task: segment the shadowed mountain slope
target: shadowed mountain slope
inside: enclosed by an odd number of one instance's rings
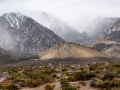
[[[4,14],[4,15],[0,17],[0,32],[1,30],[0,37],[1,35],[0,42],[1,40],[0,45],[0,47],[5,48],[3,49],[9,50],[23,52],[35,54],[41,53],[43,52],[52,46],[56,44],[58,44],[64,41],[64,40],[57,35],[52,31],[49,29],[38,23],[34,20],[33,19],[23,15],[19,13],[16,13],[12,12],[14,13],[10,13]]]
[[[120,58],[120,20],[116,21],[118,22],[114,22],[116,23],[107,30],[107,31],[111,33],[102,38],[97,40],[90,45],[90,47],[94,48],[95,49],[108,55],[115,58]]]

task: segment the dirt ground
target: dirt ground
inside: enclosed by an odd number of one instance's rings
[[[35,88],[26,88],[28,87],[20,89],[21,90],[46,90],[44,88],[46,84],[39,86]],[[55,86],[54,90],[62,90],[61,87],[60,83],[58,82],[54,82],[56,83],[50,83],[51,85],[55,85]]]
[[[79,86],[81,87],[77,90],[98,90],[98,89],[90,87],[90,81],[86,81],[86,85],[84,86],[79,84],[79,82],[70,82],[70,85],[75,86]],[[46,90],[44,88],[46,84],[44,85],[42,85],[38,87],[34,88],[26,88],[28,87],[20,89],[21,90]],[[53,82],[55,83],[51,83],[51,85],[55,85],[55,86],[54,90],[62,90],[60,83],[61,82]]]

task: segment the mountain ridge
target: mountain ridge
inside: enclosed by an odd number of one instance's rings
[[[27,53],[37,54],[41,52],[41,53],[45,51],[48,48],[54,45],[54,44],[58,44],[64,41],[63,39],[58,36],[52,31],[49,29],[38,23],[34,20],[31,18],[30,18],[18,13],[14,13],[15,12],[11,13],[5,14],[4,15],[0,17],[0,27],[1,27],[0,31],[2,32],[1,35],[4,34],[6,34],[0,39],[1,41],[0,46],[5,49],[9,49],[9,50],[11,49],[16,51],[29,52]],[[17,27],[17,22],[19,26],[20,24],[20,26]],[[17,21],[16,25],[15,23],[14,25],[15,21]],[[9,17],[11,18],[8,18]]]
[[[81,44],[86,46],[89,45],[90,41],[91,43],[91,39],[87,33],[86,32],[86,36],[83,35],[85,34],[83,34],[69,26],[62,22],[51,14],[44,12],[35,12],[34,16],[33,14],[26,14],[29,16],[33,18],[38,22],[47,27],[57,34],[59,36],[65,40],[65,41],[70,42]]]
[[[109,27],[112,27],[115,23],[116,22],[120,19],[120,17],[116,17],[106,18],[99,17],[95,19],[90,26],[90,31],[92,32],[90,32],[93,37],[92,37],[94,40],[103,38],[104,37],[109,34],[110,34],[110,31],[107,31],[111,28]]]
[[[120,45],[120,18],[118,21],[117,20],[113,26],[112,26],[107,30],[108,32],[111,31],[109,34],[102,38],[97,40],[90,45],[90,47],[91,47],[97,50],[107,54],[108,55],[114,58],[120,58],[119,54],[120,56],[120,49],[119,51]]]

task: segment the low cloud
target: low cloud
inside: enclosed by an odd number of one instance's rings
[[[12,12],[20,12],[24,14],[25,12],[34,11],[43,11],[55,14],[58,18],[74,28],[80,31],[81,31],[80,27],[85,27],[89,25],[91,21],[95,19],[95,18],[99,16],[106,17],[120,17],[120,11],[119,13],[120,7],[120,0],[0,0],[0,8],[1,8],[0,12],[1,16],[3,13]]]

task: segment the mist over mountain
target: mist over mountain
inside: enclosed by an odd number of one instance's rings
[[[21,61],[17,59],[12,53],[8,52],[1,48],[0,49],[0,65],[8,64],[11,63],[18,62]]]
[[[51,14],[45,12],[41,12],[37,14],[30,16],[33,18],[26,16],[19,13],[11,12],[13,13],[7,13],[1,16],[0,19],[0,32],[1,30],[0,37],[0,47],[6,50],[7,50],[16,56],[17,56],[24,54],[32,56],[30,55],[36,54],[41,56],[41,60],[45,58],[50,59],[58,59],[58,53],[53,53],[56,52],[64,53],[58,50],[60,49],[53,49],[50,48],[57,44],[57,48],[60,46],[58,44],[63,45],[62,47],[68,46],[72,48],[72,52],[70,53],[65,52],[60,58],[64,57],[68,59],[69,58],[79,58],[83,59],[84,57],[88,58],[92,58],[92,59],[100,56],[100,58],[106,57],[104,55],[106,55],[110,57],[120,58],[118,57],[120,50],[119,51],[120,36],[119,38],[120,32],[120,22],[119,18],[103,18],[99,17],[91,23],[90,27],[88,28],[91,32],[92,33],[83,32],[81,33],[75,30],[71,27],[67,25],[60,21]],[[89,49],[84,48],[84,46],[86,46],[90,44],[91,43],[90,47],[93,47],[92,51],[89,47]],[[83,45],[76,53],[77,49],[77,48],[74,47],[79,47],[77,44],[79,44]],[[63,43],[66,45],[60,44],[65,41],[70,42],[72,43]],[[96,50],[94,54],[94,48]],[[50,53],[47,51],[51,50]],[[105,53],[104,54],[103,56],[101,53]],[[88,57],[90,56],[88,55],[94,55],[92,56]],[[27,54],[27,53],[31,53],[32,54]],[[72,44],[75,43],[77,43],[76,44]],[[84,50],[83,51],[83,52],[80,51]],[[98,55],[95,54],[99,53],[98,54]],[[85,55],[87,54],[88,56]],[[66,55],[68,56],[63,56]],[[78,56],[81,55],[83,56]],[[54,56],[56,57],[51,57]]]
[[[36,12],[30,13],[30,12],[25,15],[27,15],[31,17],[44,26],[50,29],[51,30],[66,41],[76,43],[87,46],[88,45],[90,44],[91,40],[91,39],[87,33],[85,31],[82,33],[78,31],[67,25],[61,21],[57,19],[54,15],[46,12]]]
[[[10,13],[7,13],[0,17],[0,29],[1,31],[0,46],[5,49],[19,51],[26,52],[30,53],[37,54],[44,51],[48,48],[56,44],[58,44],[64,41],[63,39],[58,36],[52,31],[49,29],[38,23],[34,20],[33,19],[23,15],[19,13],[15,13],[14,12]]]
[[[119,51],[120,45],[120,19],[117,19],[119,20],[115,22],[115,24],[110,27],[109,28],[106,32],[107,32],[106,36],[102,38],[97,40],[91,44],[91,48],[92,47],[97,50],[103,52],[112,57],[116,58],[120,58],[119,56],[120,54],[120,49]]]
[[[99,16],[100,17],[98,17],[92,22],[91,23],[90,27],[88,27],[88,32],[92,39],[95,40],[101,38],[102,38],[107,35],[111,33],[110,29],[109,31],[108,29],[115,24],[115,22],[119,20],[120,18],[118,17],[104,18],[103,18]]]

